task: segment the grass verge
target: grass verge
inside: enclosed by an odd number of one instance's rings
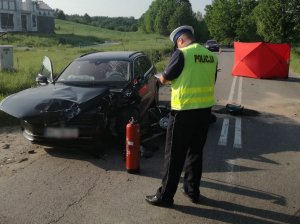
[[[8,38],[0,39],[0,45],[13,45],[14,53],[14,70],[11,72],[0,72],[0,101],[6,96],[35,85],[35,78],[39,72],[40,66],[44,56],[48,56],[52,61],[54,74],[58,74],[74,59],[85,53],[99,51],[120,51],[124,50],[137,51],[144,51],[154,62],[159,64],[159,70],[164,61],[162,56],[168,54],[171,48],[171,44],[167,38],[156,34],[145,34],[137,32],[123,32],[103,29],[95,27],[62,20],[55,20],[56,25],[55,34],[51,35],[37,34],[24,34],[20,33],[8,34]],[[106,42],[114,43],[116,44],[102,44]]]
[[[300,47],[296,48],[294,48],[291,53],[291,61],[290,66],[291,64],[291,69],[300,76]]]

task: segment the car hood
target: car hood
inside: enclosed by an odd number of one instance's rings
[[[3,100],[0,104],[0,110],[1,110],[10,115],[20,119],[29,119],[34,117],[41,116],[45,117],[45,115],[50,114],[55,114],[58,116],[62,116],[69,120],[76,116],[89,107],[99,101],[102,96],[108,91],[108,88],[102,87],[84,87],[70,86],[59,84],[48,84],[50,85],[31,88],[9,96]]]

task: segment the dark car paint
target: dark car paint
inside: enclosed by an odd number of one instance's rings
[[[98,88],[70,86],[61,84],[50,84],[46,86],[41,86],[33,88],[27,89],[16,94],[10,96],[3,100],[0,106],[1,110],[19,119],[29,119],[36,116],[43,116],[46,112],[65,111],[72,108],[75,104],[79,108],[83,104],[94,99],[95,101],[99,96],[101,97],[104,93],[108,91],[108,88]]]
[[[47,85],[31,88],[9,96],[0,103],[0,110],[5,112],[21,120],[21,125],[24,135],[28,140],[39,143],[44,142],[52,142],[56,144],[58,139],[50,139],[45,136],[45,128],[50,127],[64,128],[65,127],[78,128],[80,134],[77,139],[93,139],[97,138],[104,133],[115,117],[126,115],[123,119],[127,119],[130,114],[125,111],[139,110],[140,117],[143,117],[153,101],[158,94],[158,85],[157,81],[154,77],[155,71],[153,65],[139,80],[135,80],[132,74],[129,82],[117,83],[106,83],[90,85],[87,83],[55,83],[59,76],[55,78],[53,82]],[[128,59],[132,64],[136,58],[146,56],[140,52],[109,52],[107,53],[101,53],[89,54],[74,60],[84,60],[100,56],[116,58],[115,57],[125,58],[129,57]],[[122,121],[120,126],[124,126],[124,121]],[[118,117],[117,121],[121,120]],[[133,70],[133,64],[131,69]]]
[[[220,48],[218,42],[214,40],[208,40],[205,45],[206,48],[211,51],[219,51]]]

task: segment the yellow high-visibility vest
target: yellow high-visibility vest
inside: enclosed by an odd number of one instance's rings
[[[214,89],[216,69],[218,60],[215,54],[203,47],[199,44],[196,43],[180,49],[184,56],[184,64],[183,71],[177,79],[173,80],[171,86],[172,90],[171,95],[171,108],[174,110],[186,110],[203,108],[207,108],[213,106],[215,102],[214,97]]]

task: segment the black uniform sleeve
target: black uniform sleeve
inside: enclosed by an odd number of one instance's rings
[[[175,79],[178,78],[182,71],[184,66],[184,58],[183,53],[179,50],[177,49],[172,55],[170,60],[164,72],[163,76],[165,79],[170,81]]]
[[[215,78],[215,82],[216,84],[218,73],[218,62],[216,66]]]

